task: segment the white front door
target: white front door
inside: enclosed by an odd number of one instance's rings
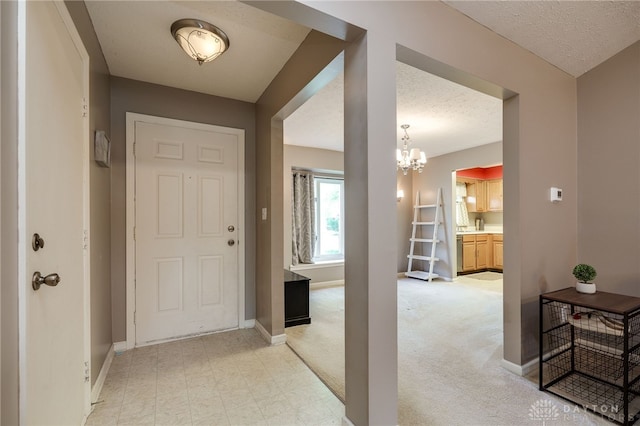
[[[20,264],[20,423],[38,425],[80,425],[88,413],[90,389],[86,327],[88,323],[87,246],[84,231],[88,226],[86,215],[86,151],[89,146],[84,104],[88,78],[88,57],[62,2],[26,2],[21,5],[26,44],[21,46],[24,54],[19,72],[24,72],[18,96],[24,100],[20,108],[20,143],[25,152],[19,158],[20,251],[22,260]],[[48,284],[56,284],[56,273],[60,280],[56,286],[43,285],[36,291],[31,284],[35,272],[48,277]],[[37,233],[45,244],[32,247],[32,236]]]
[[[238,208],[239,181],[238,176],[238,156],[241,133],[237,130],[217,127],[197,128],[184,127],[178,123],[167,124],[135,121],[135,289],[136,310],[135,314],[136,344],[140,345],[214,331],[239,327]]]

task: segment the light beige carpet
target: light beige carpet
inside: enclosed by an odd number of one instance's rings
[[[498,425],[542,424],[531,417],[531,406],[541,400],[551,400],[560,416],[554,419],[553,425],[586,424],[610,424],[605,421],[581,410],[574,412],[574,406],[549,394],[538,391],[536,383],[509,372],[502,367],[502,280],[475,279],[471,274],[452,282],[435,281],[431,283],[412,279],[398,279],[398,344],[399,424],[404,425]],[[344,401],[344,287],[329,287],[310,291],[312,324],[286,328],[288,344],[332,390],[340,398]]]

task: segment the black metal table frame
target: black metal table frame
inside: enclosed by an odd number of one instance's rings
[[[630,394],[640,397],[640,392],[633,391],[630,387],[640,381],[640,374],[631,381],[629,379],[629,354],[640,347],[640,341],[629,348],[629,321],[640,314],[640,308],[630,313],[624,313],[623,318],[623,382],[622,386],[576,369],[575,360],[575,327],[568,322],[561,323],[544,331],[544,306],[552,302],[563,303],[571,306],[571,316],[575,313],[576,306],[581,307],[585,306],[569,301],[547,298],[545,293],[539,296],[539,390],[548,392],[574,404],[579,404],[584,408],[610,421],[625,425],[634,424],[640,417],[640,411],[631,417],[629,412]],[[566,396],[553,391],[549,388],[573,374],[576,374],[606,385],[621,389],[623,396],[623,421],[611,417],[577,401],[573,400]],[[545,359],[544,346],[544,336],[553,331],[567,326],[571,329],[571,346]],[[544,370],[544,364],[571,350],[571,370],[545,384],[543,380]]]

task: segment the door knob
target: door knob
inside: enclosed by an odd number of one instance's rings
[[[235,240],[233,239],[229,239],[228,241],[228,245],[231,246],[235,245]]]
[[[56,286],[60,281],[60,277],[57,273],[53,273],[43,277],[39,271],[35,271],[33,275],[32,280],[32,287],[34,290],[38,290],[42,284],[50,286]]]
[[[231,232],[232,232],[236,229],[235,228],[233,225],[229,225],[228,227],[228,231]]]

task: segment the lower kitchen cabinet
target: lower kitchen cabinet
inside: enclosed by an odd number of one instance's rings
[[[480,271],[489,269],[502,271],[503,267],[502,254],[502,234],[472,234],[462,236],[462,272],[469,272]]]
[[[476,269],[484,269],[488,268],[488,253],[489,247],[488,242],[489,236],[486,234],[482,235],[476,235]]]
[[[489,237],[486,233],[479,235],[463,235],[463,272],[474,271],[488,268],[488,241]]]
[[[476,270],[476,248],[475,235],[463,235],[463,254],[462,252],[463,267],[462,268],[463,272],[474,271]]]
[[[492,241],[493,255],[492,257],[493,261],[491,267],[495,269],[503,270],[503,236],[497,234],[493,236],[493,243]]]

